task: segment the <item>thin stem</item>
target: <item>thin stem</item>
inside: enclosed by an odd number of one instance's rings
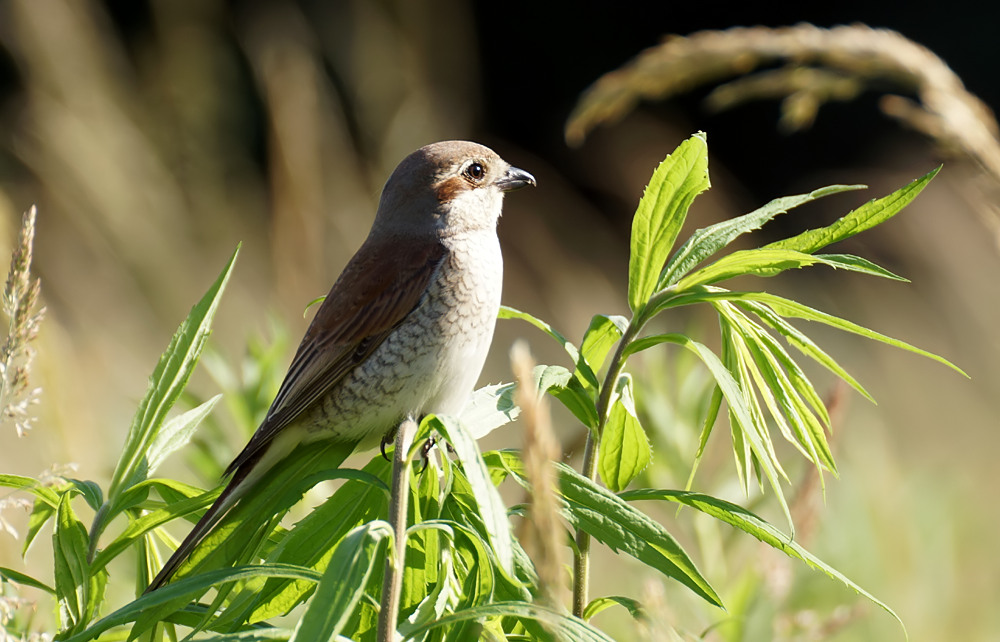
[[[606,424],[614,388],[624,366],[624,351],[638,333],[643,322],[641,315],[637,314],[630,323],[618,344],[601,389],[597,407],[598,423],[596,432],[590,432],[586,442],[582,472],[584,476],[592,481],[596,481],[600,439]],[[590,535],[579,528],[576,534],[576,551],[574,555],[573,615],[582,618],[584,609],[588,603],[590,559]]]
[[[405,561],[407,519],[409,492],[409,461],[408,454],[418,427],[413,418],[407,418],[398,426],[394,447],[391,486],[392,491],[389,509],[389,520],[394,530],[394,545],[387,555],[378,625],[377,641],[382,642],[393,642],[398,639],[396,628],[399,612],[403,572]]]

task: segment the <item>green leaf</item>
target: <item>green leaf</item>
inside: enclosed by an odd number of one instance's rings
[[[516,384],[512,383],[488,385],[476,390],[463,409],[459,417],[462,423],[476,439],[480,439],[494,430],[515,420],[521,412],[514,402],[514,396],[516,392]]]
[[[706,448],[708,440],[712,432],[720,410],[723,396],[720,386],[716,384],[711,395],[700,435],[698,448],[685,486],[685,490],[690,490]]]
[[[724,500],[698,493],[679,491],[647,489],[622,492],[620,497],[626,501],[647,500],[667,500],[689,506],[718,519],[748,534],[791,557],[805,562],[809,567],[820,571],[850,588],[887,612],[905,629],[902,621],[892,609],[835,569],[813,555],[787,535],[753,513],[742,507]]]
[[[889,345],[936,361],[967,377],[964,371],[946,359],[902,341],[887,336],[846,320],[783,297],[763,292],[721,292],[714,296],[720,299],[738,301],[755,301],[768,305],[774,312],[782,317],[795,318],[816,322]]]
[[[538,365],[533,371],[539,393],[547,392],[553,396],[577,417],[579,421],[592,430],[596,430],[598,423],[598,419],[595,401],[574,374],[562,366],[550,365]]]
[[[353,445],[326,441],[300,445],[288,456],[276,463],[263,474],[256,488],[266,488],[267,492],[247,492],[192,553],[185,564],[179,568],[176,578],[232,564],[236,560],[249,559],[264,540],[274,523],[302,498],[303,494],[318,483],[336,476],[340,472],[338,467],[353,449]]]
[[[773,249],[792,250],[805,253],[813,253],[822,248],[855,235],[879,224],[895,215],[913,200],[936,175],[941,168],[939,167],[904,187],[882,198],[869,202],[844,216],[829,226],[804,232],[794,237],[769,244],[763,249]]]
[[[904,282],[910,282],[906,278],[899,276],[884,268],[864,258],[848,254],[817,254],[816,257],[822,260],[824,264],[828,265],[835,268],[844,269],[878,277]]]
[[[337,474],[348,478],[347,473],[360,473],[357,477],[348,480],[330,497],[293,526],[269,554],[266,561],[270,563],[289,564],[324,571],[338,542],[355,527],[383,516],[387,513],[389,490],[383,479],[387,479],[390,473],[391,463],[378,455],[371,459],[362,471],[340,470]],[[262,585],[244,586],[216,622],[217,626],[237,625],[245,621],[256,622],[285,614],[307,598],[312,590],[312,583],[283,578],[270,578]]]
[[[71,633],[85,626],[92,618],[103,600],[108,574],[103,570],[92,572],[87,562],[88,539],[85,527],[76,516],[71,506],[72,493],[64,493],[60,499],[53,534],[53,550],[55,562],[55,589],[64,619],[63,628]]]
[[[201,422],[212,410],[223,395],[219,394],[211,398],[197,407],[171,419],[165,422],[155,436],[146,455],[147,463],[147,476],[153,473],[169,455],[178,450],[188,443]]]
[[[71,478],[66,478],[73,490],[79,493],[93,510],[98,510],[103,502],[103,492],[100,486],[95,482],[87,480],[79,480]]]
[[[724,307],[726,316],[735,332],[741,336],[743,343],[741,347],[749,356],[747,366],[770,413],[786,440],[793,444],[808,458],[812,461],[820,475],[824,469],[832,471],[836,470],[823,427],[800,397],[772,348],[783,353],[772,337],[730,303],[719,304]],[[819,398],[815,391],[811,391],[810,398]],[[811,384],[805,383],[811,390]]]
[[[866,188],[862,185],[834,185],[815,190],[810,193],[779,198],[771,201],[762,207],[746,215],[722,221],[714,225],[696,230],[692,235],[670,259],[657,286],[659,290],[674,284],[698,264],[720,250],[742,234],[758,229],[776,216],[807,203],[829,195]]]
[[[774,276],[786,270],[800,268],[824,261],[817,256],[789,250],[775,250],[753,249],[751,250],[740,250],[722,257],[709,265],[686,276],[676,284],[676,290],[683,291],[740,276],[749,275],[764,277]]]
[[[767,325],[785,337],[789,344],[793,346],[803,354],[811,358],[847,383],[871,402],[875,403],[874,399],[861,384],[831,357],[802,332],[779,316],[769,306],[760,303],[738,299],[737,304],[744,309],[753,312]],[[829,423],[828,417],[824,417],[825,422]]]
[[[111,561],[138,541],[148,532],[175,519],[197,513],[200,517],[202,511],[210,506],[222,491],[221,487],[181,501],[174,502],[163,508],[145,514],[138,518],[131,521],[121,534],[116,537],[111,543],[97,553],[92,563],[93,570],[102,569]]]
[[[637,416],[630,377],[626,374],[621,376],[616,384],[615,396],[600,442],[598,466],[602,481],[612,490],[616,492],[624,489],[643,470],[648,466],[651,458],[651,447]]]
[[[28,522],[28,526],[22,549],[22,557],[27,553],[31,545],[43,527],[56,514],[56,508],[36,496],[33,502],[32,510],[29,516]]]
[[[24,476],[9,474],[0,474],[0,486],[6,487],[29,492],[53,508],[57,508],[61,500],[61,494],[55,490],[44,485],[36,479]]]
[[[696,196],[709,188],[707,145],[705,133],[698,133],[685,141],[657,167],[649,181],[633,218],[630,243],[629,280],[629,306],[635,314],[644,306],[656,287],[662,269],[687,216],[688,209]]]
[[[580,356],[579,350],[563,335],[553,328],[546,322],[528,313],[520,311],[505,305],[501,305],[498,315],[498,319],[516,319],[525,321],[542,331],[558,342],[569,355],[574,363],[578,363]]]
[[[213,633],[209,636],[201,636],[192,638],[192,642],[284,642],[290,639],[293,634],[292,630],[273,627],[267,627],[232,633],[222,634]],[[347,640],[347,638],[338,638],[338,642],[341,640]]]
[[[17,584],[34,588],[41,590],[54,596],[57,594],[55,589],[40,581],[16,570],[5,567],[0,567],[0,578],[5,582],[12,582]]]
[[[721,599],[697,568],[684,550],[662,526],[643,513],[634,509],[608,490],[592,482],[565,465],[557,462],[556,467],[559,474],[561,495],[566,503],[564,514],[571,525],[586,532],[613,550],[620,550],[681,583],[711,604],[722,607]]]
[[[644,618],[645,614],[644,610],[640,602],[631,598],[620,596],[606,596],[592,600],[585,608],[583,614],[583,620],[588,621],[601,612],[612,606],[618,605],[623,607],[628,610],[631,616],[636,619]]]
[[[709,370],[719,386],[729,406],[734,440],[734,450],[737,454],[737,462],[740,462],[740,452],[745,449],[741,439],[746,438],[746,456],[752,453],[756,458],[771,486],[790,524],[792,523],[790,512],[780,484],[779,477],[784,475],[768,443],[762,439],[762,434],[766,437],[766,430],[759,426],[751,407],[751,401],[744,393],[744,388],[719,357],[704,345],[682,334],[670,333],[644,337],[633,342],[625,352],[625,356],[662,343],[672,343],[685,347],[699,357]]]
[[[598,314],[593,317],[581,343],[580,351],[583,358],[595,373],[600,370],[610,350],[622,337],[628,326],[628,320],[618,315],[609,315]]]
[[[444,415],[440,416],[429,415],[424,421],[444,435],[457,454],[476,499],[487,534],[500,566],[510,577],[514,574],[513,563],[512,538],[504,504],[497,489],[492,483],[489,471],[483,459],[475,440],[456,419]]]
[[[375,521],[358,527],[340,541],[308,607],[296,629],[292,641],[316,641],[329,640],[340,634],[361,598],[374,566],[373,561],[383,540],[387,538],[391,540],[393,532],[391,524],[381,521]]]
[[[29,515],[28,528],[22,548],[22,555],[26,553],[43,526],[54,516],[60,501],[60,493],[53,488],[43,485],[36,479],[24,476],[8,474],[0,474],[0,486],[32,493],[35,497],[31,514]],[[61,492],[65,492],[67,487],[63,487]]]
[[[155,444],[166,416],[183,390],[197,363],[209,334],[211,324],[239,252],[238,246],[221,274],[179,327],[155,368],[145,395],[138,408],[129,430],[124,448],[114,472],[108,495],[108,503],[113,506],[121,494],[130,487],[146,479],[150,471],[150,449]],[[96,541],[106,525],[115,515],[109,510],[100,512],[91,530],[91,546],[96,549]]]
[[[62,642],[85,642],[95,639],[108,630],[134,622],[149,612],[162,612],[162,606],[179,603],[184,604],[213,587],[233,582],[254,580],[258,578],[277,577],[286,577],[317,583],[321,578],[320,574],[311,570],[289,565],[273,564],[264,564],[216,570],[175,581],[140,597],[98,621],[85,630],[66,639]],[[138,636],[140,632],[133,629],[131,636]]]
[[[614,642],[612,638],[580,619],[549,608],[525,602],[500,602],[478,606],[448,614],[434,621],[409,631],[408,639],[421,639],[429,633],[438,629],[445,630],[463,623],[481,621],[491,618],[515,618],[521,620],[530,620],[542,623],[555,639],[567,642]]]
[[[722,606],[721,599],[695,566],[687,554],[663,526],[625,502],[612,492],[581,475],[562,462],[553,462],[559,477],[559,495],[563,502],[563,515],[574,528],[581,529],[613,550],[623,552],[685,585],[696,594],[715,606]],[[501,464],[524,488],[529,488],[524,475],[523,465],[514,451],[500,451],[495,454],[501,459]]]

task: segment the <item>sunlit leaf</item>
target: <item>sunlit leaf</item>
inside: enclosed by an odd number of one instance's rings
[[[794,208],[823,197],[852,190],[863,189],[864,185],[835,185],[814,190],[810,193],[774,199],[762,207],[745,215],[722,221],[714,225],[696,230],[692,235],[670,259],[656,288],[662,289],[675,283],[697,265],[726,246],[740,235],[758,229],[777,215],[785,213]]]
[[[358,527],[340,541],[308,607],[296,627],[292,641],[311,641],[329,640],[341,633],[347,621],[363,595],[365,586],[373,570],[373,560],[382,541],[387,538],[392,538],[393,531],[390,523],[375,521]]]
[[[706,135],[698,133],[685,141],[657,167],[649,181],[633,218],[630,243],[629,278],[629,306],[634,313],[641,309],[655,289],[662,270],[686,218],[689,207],[697,195],[709,188],[708,165]]]
[[[899,616],[888,606],[838,571],[813,555],[787,535],[745,508],[717,498],[702,494],[682,491],[647,489],[622,492],[621,497],[627,501],[646,500],[665,500],[684,504],[714,517],[748,534],[791,557],[805,562],[808,566],[821,572],[850,588],[887,612],[905,629]]]
[[[634,401],[630,376],[623,375],[618,380],[614,399],[601,438],[598,465],[602,481],[613,491],[623,490],[638,474],[648,466],[651,458],[651,445],[639,421]]]
[[[796,236],[769,244],[762,249],[775,249],[792,250],[805,253],[813,253],[829,245],[848,238],[873,227],[887,220],[899,212],[915,198],[934,177],[940,171],[940,166],[922,177],[886,196],[867,203],[849,213],[832,224],[823,228],[806,231]]]

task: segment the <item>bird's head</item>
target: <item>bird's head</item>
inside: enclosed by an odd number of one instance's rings
[[[534,177],[525,171],[512,166],[487,147],[469,141],[445,141],[422,147],[402,160],[386,183],[382,193],[374,227],[387,232],[409,234],[432,234],[439,237],[475,230],[494,229],[500,215],[504,193],[535,183]]]

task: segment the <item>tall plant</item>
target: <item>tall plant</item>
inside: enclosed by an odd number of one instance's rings
[[[628,290],[629,316],[595,314],[578,347],[541,319],[506,307],[500,317],[526,320],[560,343],[569,355],[569,365],[537,365],[529,385],[565,404],[589,434],[581,470],[553,461],[552,503],[575,533],[572,608],[555,600],[551,572],[540,573],[510,529],[509,516],[532,514],[523,507],[505,508],[496,486],[508,477],[530,490],[537,475],[516,450],[480,453],[474,437],[517,418],[513,383],[479,389],[461,417],[427,416],[402,443],[396,479],[390,480],[390,463],[376,455],[361,471],[337,468],[344,454],[327,444],[306,444],[267,473],[268,494],[248,499],[227,519],[229,526],[204,544],[194,572],[148,595],[141,592],[161,561],[155,540],[174,541],[161,527],[176,518],[196,519],[219,492],[152,476],[165,457],[185,445],[218,398],[168,419],[200,355],[236,255],[181,326],[153,374],[107,491],[97,482],[72,480],[53,487],[25,477],[0,474],[0,484],[35,494],[29,542],[51,522],[55,556],[51,583],[2,567],[3,579],[50,593],[58,605],[59,639],[81,642],[108,634],[130,639],[178,639],[180,627],[205,640],[418,639],[422,640],[525,639],[609,640],[587,620],[612,603],[643,613],[636,598],[591,594],[590,553],[594,541],[638,560],[714,606],[723,606],[721,596],[666,527],[633,504],[638,500],[665,501],[691,507],[757,539],[856,590],[899,620],[890,608],[796,542],[783,484],[789,480],[773,442],[781,434],[821,473],[837,471],[828,440],[830,414],[797,358],[809,357],[870,399],[863,387],[791,320],[813,321],[923,355],[955,368],[940,357],[792,300],[760,291],[727,289],[719,284],[738,276],[772,277],[786,270],[819,264],[899,281],[895,275],[863,258],[819,250],[890,219],[916,197],[938,170],[853,211],[831,225],[760,247],[720,254],[735,239],[794,207],[860,186],[834,186],[775,200],[748,214],[701,229],[674,249],[692,201],[709,186],[706,137],[699,133],[682,143],[654,172],[633,219]],[[682,490],[629,487],[652,457],[627,362],[639,352],[672,343],[692,352],[702,362],[714,381],[688,486]],[[755,482],[771,489],[789,521],[787,534],[740,505],[692,490],[694,472],[724,408],[729,421],[736,474],[747,493]],[[649,332],[652,319],[695,304],[709,305],[719,318],[719,352],[691,334]],[[108,564],[128,551],[137,562],[135,599],[107,615]],[[344,482],[328,499],[293,526],[281,527],[281,518],[311,485],[334,477]],[[410,466],[434,434],[448,441],[455,456],[431,457],[424,465]],[[389,487],[409,496],[409,510],[389,514]],[[81,498],[97,513],[88,529],[72,507]],[[305,604],[291,628],[275,619]],[[386,584],[398,586],[399,595],[378,605]],[[210,602],[197,601],[214,587]]]

